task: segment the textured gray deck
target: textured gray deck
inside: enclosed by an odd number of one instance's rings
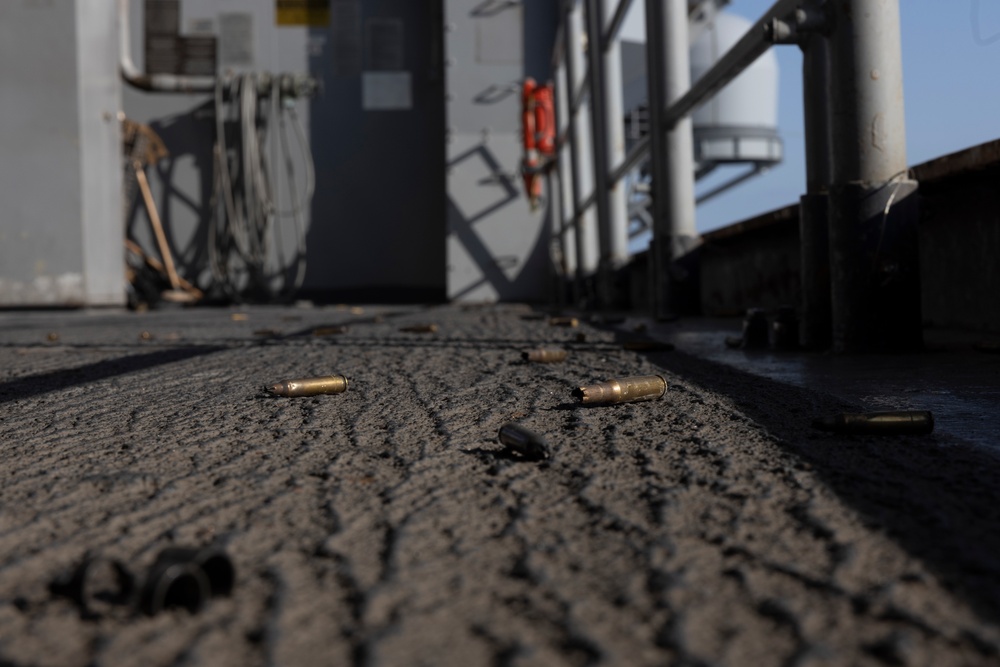
[[[149,313],[0,313],[0,445],[4,461],[0,491],[0,665],[761,665],[996,664],[1000,659],[1000,488],[996,457],[946,435],[887,439],[830,436],[809,430],[811,417],[846,407],[824,394],[754,377],[677,351],[644,356],[620,349],[612,331],[560,329],[520,318],[527,306],[477,308],[247,309],[248,320],[233,321],[229,309]],[[238,567],[235,592],[194,615],[178,611],[145,618],[124,608],[84,621],[71,602],[50,596],[46,584],[89,552],[122,559],[140,574],[163,546],[222,544]],[[656,371],[668,377],[668,393],[660,402],[584,408],[573,404],[569,391],[580,383]],[[259,388],[268,381],[333,372],[348,375],[351,389],[343,395],[290,399],[267,398]],[[502,453],[494,434],[506,421],[516,421],[547,436],[553,457],[545,463],[522,462]],[[542,342],[567,344],[573,352],[563,365],[522,364],[519,351]],[[344,336],[312,337],[312,327],[348,322]],[[399,327],[418,322],[438,322],[438,334],[400,333]],[[278,339],[253,335],[259,329],[281,330]]]

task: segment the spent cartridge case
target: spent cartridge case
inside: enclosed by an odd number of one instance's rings
[[[498,434],[498,440],[510,450],[516,452],[526,459],[533,460],[540,460],[548,458],[548,443],[541,436],[526,428],[515,423],[507,423],[500,428]]]
[[[537,349],[529,350],[522,353],[522,358],[527,361],[541,363],[558,363],[564,361],[567,357],[567,351],[559,348],[539,348]]]
[[[930,434],[935,426],[931,411],[888,411],[886,412],[856,413],[843,413],[814,420],[813,427],[822,430],[845,434],[870,435],[923,435]]]
[[[322,394],[333,394],[345,392],[348,387],[348,379],[342,375],[286,380],[268,386],[267,390],[272,394],[285,397],[293,397],[312,396]]]
[[[400,332],[421,333],[436,333],[439,327],[435,324],[417,324],[400,328]]]
[[[658,375],[651,375],[609,380],[598,384],[579,387],[573,391],[573,396],[580,399],[583,404],[609,404],[659,399],[665,392],[667,385],[665,378]]]
[[[574,317],[551,317],[549,321],[550,326],[559,326],[573,328],[577,327],[579,323],[578,319]]]

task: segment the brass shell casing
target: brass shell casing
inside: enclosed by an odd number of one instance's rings
[[[667,386],[666,380],[662,376],[652,375],[609,380],[598,384],[579,387],[573,391],[573,396],[580,399],[583,404],[607,404],[653,400],[660,398],[665,393]]]
[[[823,430],[844,434],[869,435],[923,435],[930,434],[935,426],[931,411],[890,411],[888,412],[856,413],[842,413],[829,417],[817,419],[813,422],[813,427]]]
[[[566,360],[567,356],[567,351],[559,348],[539,348],[537,349],[529,350],[522,353],[522,358],[530,362],[545,363],[558,363]]]
[[[548,458],[548,444],[542,437],[526,428],[515,423],[507,423],[500,428],[498,434],[498,440],[509,449],[528,459],[539,460]]]
[[[268,391],[274,395],[286,397],[294,397],[311,396],[323,394],[333,394],[345,392],[348,387],[348,379],[342,375],[335,375],[322,377],[285,380],[267,387]]]
[[[577,327],[579,324],[579,320],[574,317],[551,317],[549,321],[550,326],[559,326],[573,328]]]
[[[435,324],[417,324],[400,328],[400,332],[419,333],[436,333],[439,327]]]

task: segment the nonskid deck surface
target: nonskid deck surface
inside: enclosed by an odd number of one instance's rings
[[[0,314],[0,431],[5,467],[0,493],[0,662],[18,665],[245,665],[370,664],[375,665],[778,664],[991,664],[1000,655],[1000,463],[986,442],[967,442],[943,421],[932,436],[883,438],[828,434],[809,427],[813,417],[875,406],[854,394],[707,359],[696,337],[716,334],[669,324],[637,332],[632,319],[612,326],[555,327],[523,305],[452,307],[258,307],[150,312],[12,312]],[[107,604],[83,619],[76,602],[51,592],[49,584],[89,556],[119,559],[141,582],[159,551],[174,546],[219,546],[236,566],[233,592],[209,599],[197,613],[177,610],[144,616],[127,604]],[[669,387],[661,400],[592,406],[573,399],[574,388],[606,379],[662,375]],[[263,389],[285,379],[343,374],[349,387],[342,393],[282,398]],[[498,428],[513,421],[544,437],[548,458],[523,458],[497,442]],[[622,341],[644,336],[673,337],[677,350],[623,350]],[[542,346],[566,348],[566,361],[539,365],[522,360],[522,352]],[[851,382],[871,385],[871,395],[895,395],[897,386],[870,373]]]

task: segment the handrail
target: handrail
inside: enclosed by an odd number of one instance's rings
[[[632,4],[632,0],[620,0],[613,15],[601,38],[601,45],[603,50],[606,51],[608,47],[618,35],[626,15]]]
[[[671,129],[682,119],[718,92],[750,66],[772,46],[770,28],[775,20],[785,20],[801,6],[803,0],[777,0],[767,11],[722,58],[690,87],[687,92],[666,109],[663,122],[667,129]],[[622,163],[610,170],[608,188],[615,188],[626,174],[642,162],[650,148],[650,138],[646,136],[637,141],[631,148]],[[613,16],[601,38],[601,49],[605,52],[619,32],[625,17],[632,4],[632,0],[619,0]],[[583,105],[591,74],[588,66],[578,87],[571,86],[570,112],[575,115]],[[557,64],[563,60],[562,49],[558,49],[553,60]],[[560,25],[560,38],[566,39],[565,25]]]
[[[687,92],[666,109],[664,121],[668,129],[672,128],[683,118],[713,95],[718,92],[752,64],[772,46],[769,35],[769,29],[773,21],[785,19],[798,8],[803,0],[777,0],[773,6],[753,25],[741,39],[718,60],[714,66],[694,83]]]
[[[611,172],[611,178],[612,186],[620,181],[627,173],[640,164],[649,151],[651,142],[650,136],[646,135],[638,140],[627,153],[625,158],[622,163]]]

